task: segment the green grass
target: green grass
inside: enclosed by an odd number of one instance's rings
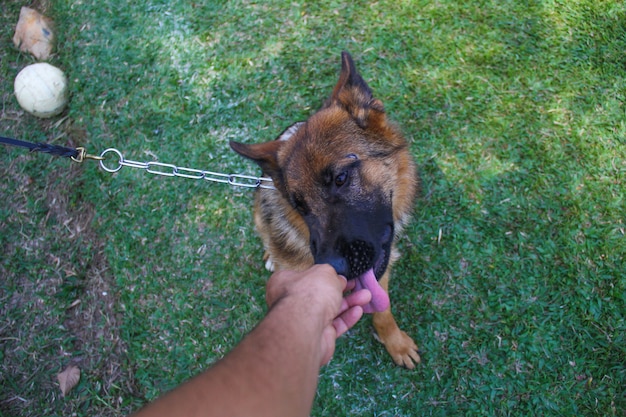
[[[11,39],[22,1],[8,0],[0,4],[0,135],[87,148],[92,154],[114,146],[132,160],[153,160],[215,171],[256,173],[256,168],[230,152],[227,140],[257,142],[272,139],[293,121],[304,119],[320,105],[337,81],[340,50],[350,51],[364,77],[409,138],[424,184],[391,286],[393,307],[401,327],[414,337],[423,351],[423,362],[415,372],[395,367],[382,346],[372,338],[368,319],[339,341],[333,362],[322,370],[313,416],[509,415],[626,416],[626,401],[626,254],[624,185],[626,181],[626,7],[621,1],[468,1],[290,2],[115,0],[38,2],[56,22],[59,41],[52,63],[67,72],[72,96],[67,112],[51,121],[39,120],[21,111],[12,93],[13,77],[34,59],[14,49]],[[204,182],[156,177],[127,167],[112,176],[90,161],[82,164],[3,147],[0,157],[0,348],[0,415],[125,415],[219,359],[263,316],[265,271],[261,267],[261,245],[253,230],[251,215],[252,192]],[[72,362],[82,369],[81,383],[63,399],[54,376]]]

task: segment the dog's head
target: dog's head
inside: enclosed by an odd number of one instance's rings
[[[270,176],[287,204],[300,215],[308,227],[311,252],[316,263],[328,263],[348,279],[357,278],[367,288],[367,282],[380,279],[385,272],[390,259],[394,237],[410,212],[415,186],[414,165],[408,152],[406,142],[399,132],[387,119],[382,102],[372,96],[371,90],[357,71],[349,54],[343,52],[340,78],[331,95],[321,108],[306,121],[294,124],[273,141],[250,145],[231,142],[231,147],[240,154],[257,162],[266,174]]]

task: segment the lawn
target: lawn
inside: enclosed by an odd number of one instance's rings
[[[423,360],[415,371],[398,368],[372,335],[370,319],[365,319],[339,341],[333,361],[322,370],[313,416],[511,416],[626,416],[626,198],[626,4],[616,0],[529,1],[447,0],[352,2],[161,0],[39,0],[31,3],[56,21],[57,49],[50,62],[66,72],[72,96],[67,111],[51,120],[36,119],[21,109],[13,95],[13,78],[35,59],[16,50],[11,41],[22,1],[2,0],[0,10],[0,135],[87,149],[95,155],[112,146],[132,160],[170,163],[185,167],[259,175],[258,169],[229,150],[228,141],[258,142],[272,139],[293,122],[304,119],[319,107],[337,81],[341,50],[350,50],[363,77],[409,139],[424,185],[390,286],[393,309],[401,327],[418,342]],[[77,415],[123,416],[209,366],[233,347],[265,313],[262,247],[251,223],[252,190],[203,181],[157,176],[129,167],[110,175],[92,161],[81,163],[3,146],[0,159],[0,416]],[[71,363],[82,369],[80,383],[63,398],[55,376]]]

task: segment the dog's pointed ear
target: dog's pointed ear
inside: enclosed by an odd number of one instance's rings
[[[239,154],[256,162],[262,169],[265,175],[269,175],[275,181],[281,177],[281,170],[278,164],[277,158],[278,150],[283,143],[279,140],[269,141],[269,142],[253,144],[243,144],[238,142],[232,141],[229,142],[231,148]]]
[[[370,118],[376,113],[375,120],[380,121],[380,116],[384,114],[384,107],[381,101],[374,98],[370,88],[358,72],[350,54],[344,51],[342,54],[342,65],[339,80],[334,88],[330,97],[326,102],[324,107],[328,107],[332,105],[338,105],[346,109],[360,127],[365,129],[371,123]]]

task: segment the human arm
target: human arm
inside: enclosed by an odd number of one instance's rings
[[[330,360],[334,352],[336,338],[355,324],[363,314],[361,306],[370,301],[369,291],[358,291],[343,298],[343,292],[346,288],[346,279],[337,275],[329,265],[317,265],[304,272],[283,271],[273,274],[268,282],[266,294],[269,310],[266,316],[249,335],[224,358],[208,370],[172,391],[140,411],[139,416],[170,416],[174,415],[197,416],[307,416],[311,408],[317,384],[319,368]]]

